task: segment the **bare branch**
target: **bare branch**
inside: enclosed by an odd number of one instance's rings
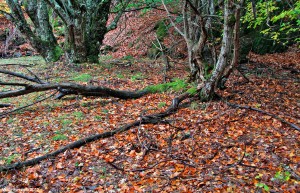
[[[55,13],[59,15],[62,20],[65,24],[65,25],[69,26],[73,23],[71,18],[70,18],[68,14],[63,7],[60,6],[59,3],[54,0],[45,0],[55,12]]]
[[[109,31],[113,30],[117,28],[118,21],[119,21],[124,12],[131,0],[126,0],[122,6],[122,8],[118,11],[116,16],[109,26],[107,27],[107,31]]]
[[[276,119],[277,119],[283,123],[287,124],[288,125],[298,131],[300,131],[300,127],[294,124],[289,122],[282,118],[278,116],[273,114],[260,109],[255,108],[248,106],[244,106],[236,104],[232,104],[232,103],[227,102],[225,103],[232,107],[237,108],[246,109],[256,111],[270,116]]]
[[[4,70],[0,69],[0,73],[1,73],[14,76],[17,77],[33,82],[42,84],[46,83],[42,81],[38,78],[38,80],[36,77],[32,77],[24,75],[19,73],[13,72],[6,70]]]
[[[193,4],[190,0],[184,0],[187,2],[194,12],[196,14],[200,16],[201,16],[201,14],[198,10]]]
[[[54,157],[70,149],[78,148],[84,145],[97,140],[100,139],[108,138],[113,136],[116,134],[124,132],[130,130],[132,127],[137,126],[141,124],[154,124],[158,123],[164,118],[170,115],[175,113],[178,109],[179,104],[184,100],[191,97],[191,95],[187,93],[185,93],[177,97],[172,100],[172,104],[168,107],[168,109],[162,112],[154,114],[152,114],[140,117],[139,120],[134,121],[124,126],[111,131],[103,132],[105,133],[100,133],[86,137],[71,143],[67,145],[62,147],[59,149],[52,152],[39,157],[34,158],[23,162],[19,162],[4,166],[0,166],[0,172],[16,169],[19,169],[23,167],[35,165],[44,160],[51,157]]]
[[[7,115],[11,114],[15,112],[26,108],[34,105],[41,102],[46,100],[54,96],[57,92],[56,92],[52,94],[47,97],[44,98],[40,100],[36,101],[32,103],[18,108],[7,112],[1,113],[0,114],[0,118],[2,118]]]
[[[12,83],[8,82],[1,82],[0,80],[0,85],[4,85],[13,86],[22,86],[26,87],[30,85],[23,83],[14,83],[10,82]]]
[[[186,39],[187,38],[185,34],[177,27],[175,23],[171,17],[171,16],[170,12],[166,6],[165,2],[163,1],[165,0],[162,0],[162,3],[166,11],[170,21],[172,25],[180,35]]]
[[[29,65],[23,64],[0,64],[0,68],[2,66],[16,66],[27,67],[31,67],[37,65],[35,64],[27,64]]]

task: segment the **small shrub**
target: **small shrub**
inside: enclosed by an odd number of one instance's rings
[[[280,171],[276,172],[276,173],[272,179],[273,181],[277,180],[281,181],[285,182],[283,181],[287,181],[289,180],[291,176],[290,172],[287,171],[283,172]]]

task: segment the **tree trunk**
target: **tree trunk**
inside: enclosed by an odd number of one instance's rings
[[[67,59],[71,62],[75,63],[88,62],[98,62],[98,56],[100,52],[99,48],[104,38],[105,33],[107,32],[106,25],[108,18],[109,11],[110,5],[110,0],[98,1],[92,1],[83,5],[74,5],[73,10],[74,14],[72,18],[73,22],[66,25],[67,29],[66,34],[67,32],[65,46]]]
[[[233,36],[233,29],[235,24],[234,7],[233,2],[232,0],[228,0],[225,4],[224,13],[224,24],[222,44],[221,50],[218,59],[217,63],[210,79],[206,82],[204,86],[201,90],[201,99],[205,101],[210,99],[214,97],[215,93],[216,86],[219,81],[223,75],[225,69],[227,65],[230,58],[231,51],[231,47]]]
[[[189,61],[190,73],[189,81],[197,81],[195,80],[201,81],[205,81],[204,74],[204,70],[203,66],[204,66],[202,58],[201,49],[196,45],[188,45],[188,57]]]
[[[19,4],[12,0],[6,0],[7,3],[11,10],[13,18],[10,18],[20,31],[26,38],[36,50],[36,51],[40,53],[46,61],[50,62],[58,60],[62,52],[53,34],[52,28],[49,21],[48,10],[46,3],[44,1],[30,0],[26,1],[25,6],[25,10],[33,23],[35,32],[31,28],[27,22],[21,8]]]

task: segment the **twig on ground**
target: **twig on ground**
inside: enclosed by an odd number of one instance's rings
[[[276,119],[277,119],[283,123],[288,125],[296,130],[300,131],[300,128],[296,125],[287,121],[284,119],[278,116],[273,114],[260,109],[255,108],[248,106],[244,106],[236,104],[232,104],[232,103],[227,102],[225,103],[232,107],[237,108],[246,109],[256,111],[270,116]]]
[[[89,136],[76,141],[64,146],[57,150],[39,157],[38,157],[25,161],[3,166],[0,166],[0,172],[16,169],[19,169],[23,167],[30,166],[34,165],[44,160],[49,158],[54,157],[66,151],[67,150],[77,148],[82,146],[88,143],[95,141],[99,139],[102,139],[114,136],[115,134],[127,131],[133,127],[142,124],[155,124],[159,122],[164,118],[168,116],[177,112],[180,103],[184,100],[191,97],[190,93],[185,93],[177,97],[172,100],[172,104],[168,107],[168,109],[162,112],[148,115],[139,118],[139,120],[134,121],[122,127],[118,128],[114,130]]]
[[[11,110],[11,111],[0,113],[0,118],[2,118],[7,115],[11,114],[15,112],[26,108],[34,105],[41,102],[46,100],[54,96],[56,96],[54,95],[58,92],[57,91],[55,92],[49,96],[40,100],[34,102],[30,104],[20,107],[16,109]]]

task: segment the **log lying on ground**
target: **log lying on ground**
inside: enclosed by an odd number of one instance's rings
[[[86,144],[97,140],[111,137],[118,133],[120,133],[128,130],[135,126],[139,126],[141,124],[155,124],[161,122],[163,118],[175,113],[177,110],[180,103],[184,100],[193,96],[188,93],[185,93],[177,97],[172,100],[172,104],[168,107],[168,109],[162,112],[154,114],[152,114],[140,117],[139,119],[128,124],[124,126],[111,131],[109,131],[102,133],[97,134],[86,137],[71,143],[57,150],[39,157],[34,158],[23,162],[19,162],[9,165],[4,166],[0,166],[0,172],[17,169],[28,166],[32,166],[39,163],[40,162],[51,157],[54,157],[70,149],[78,148]]]
[[[25,88],[21,89],[15,90],[10,91],[0,92],[0,98],[4,98],[15,97],[35,92],[38,92],[50,90],[59,90],[63,89],[69,91],[64,94],[77,94],[85,96],[100,96],[105,97],[109,96],[118,98],[123,99],[132,99],[139,98],[143,96],[149,92],[147,90],[133,91],[124,91],[116,90],[105,87],[100,86],[96,86],[82,85],[74,83],[54,83],[36,84],[14,83],[8,83],[0,82],[0,85],[21,86]]]
[[[131,91],[126,91],[116,90],[101,86],[96,86],[82,85],[74,83],[49,83],[42,80],[36,76],[33,77],[18,73],[0,69],[0,73],[1,73],[16,77],[35,83],[36,84],[23,83],[1,82],[0,80],[0,85],[12,86],[19,87],[25,87],[22,89],[12,90],[8,91],[0,92],[0,99],[3,98],[15,97],[28,94],[30,93],[51,90],[56,90],[60,92],[56,97],[56,99],[60,99],[66,95],[74,94],[78,95],[89,96],[114,97],[122,99],[134,99],[139,98],[149,93],[147,90]]]

